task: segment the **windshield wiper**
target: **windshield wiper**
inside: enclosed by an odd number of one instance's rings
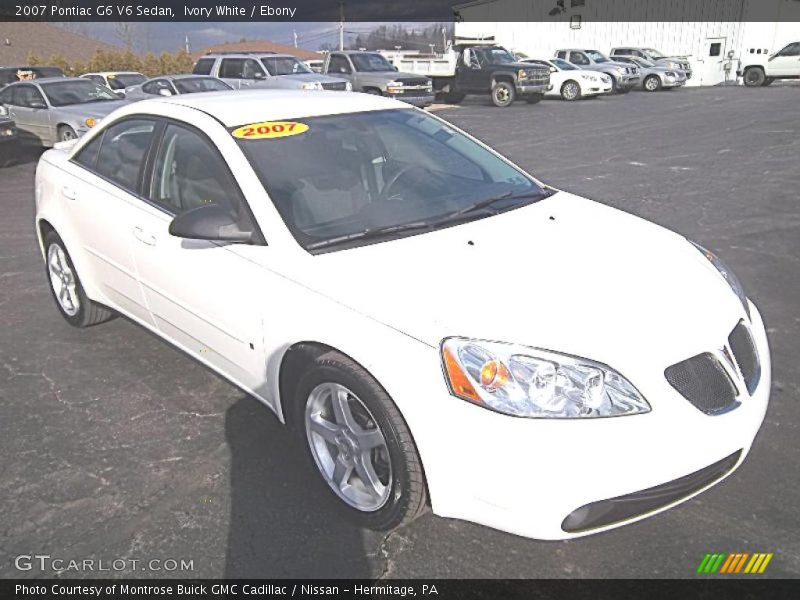
[[[512,191],[492,197],[487,198],[460,209],[455,212],[448,215],[442,219],[443,222],[448,221],[463,215],[479,211],[485,208],[491,207],[491,205],[502,200],[509,200],[522,199],[532,197],[538,197],[542,199],[550,196],[557,191],[549,188],[545,188],[540,192],[530,192],[522,194],[513,195]]]
[[[510,200],[534,197],[545,198],[554,194],[556,190],[545,188],[541,192],[512,195],[512,191],[496,196],[485,199],[467,206],[457,211],[436,219],[428,221],[418,221],[360,231],[309,244],[306,248],[312,250],[340,244],[355,240],[364,240],[380,238],[394,234],[423,229],[434,229],[439,226],[454,220],[461,216],[484,209],[501,200]]]
[[[316,249],[335,245],[353,240],[373,239],[393,234],[420,229],[425,229],[430,227],[432,223],[425,221],[414,222],[372,229],[368,229],[348,234],[309,244],[306,249]]]

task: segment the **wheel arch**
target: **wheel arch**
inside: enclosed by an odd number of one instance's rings
[[[491,86],[493,86],[500,81],[510,83],[515,86],[517,81],[515,75],[508,72],[501,71],[492,74],[491,81]]]

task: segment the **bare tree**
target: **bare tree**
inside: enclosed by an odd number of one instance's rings
[[[113,23],[114,32],[115,36],[120,42],[125,49],[133,50],[140,38],[140,23],[129,21],[121,21]]]

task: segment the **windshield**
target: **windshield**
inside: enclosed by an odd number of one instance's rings
[[[633,62],[637,64],[642,67],[649,68],[653,67],[656,65],[654,63],[648,60],[640,58],[633,58]]]
[[[146,77],[144,75],[137,73],[122,73],[118,74],[111,74],[107,76],[108,85],[113,90],[123,89],[134,85],[138,85],[146,81]]]
[[[262,181],[287,226],[299,243],[310,251],[341,248],[428,231],[487,216],[533,202],[549,193],[522,172],[472,140],[431,115],[412,109],[395,109],[378,111],[297,119],[296,123],[306,126],[298,134],[258,139],[237,138],[238,143]]]
[[[555,65],[562,70],[579,70],[579,68],[565,60],[556,58],[551,60],[550,62]]]
[[[515,58],[506,50],[504,48],[496,47],[491,48],[473,48],[473,51],[477,56],[482,66],[489,64],[494,64],[511,63],[516,62]]]
[[[270,75],[276,76],[309,73],[313,73],[308,66],[294,57],[263,57],[261,60]]]
[[[103,86],[98,85],[87,79],[82,79],[78,80],[71,80],[60,82],[42,83],[41,87],[49,101],[50,105],[56,107],[86,103],[119,100],[118,97]]]
[[[223,91],[233,89],[221,80],[211,77],[194,77],[177,79],[172,82],[180,94],[193,93],[211,91]]]
[[[647,48],[643,49],[644,54],[645,52],[651,59],[656,60],[662,58],[666,58],[666,56],[657,50],[656,50],[652,48]]]
[[[610,60],[598,51],[594,50],[587,50],[586,53],[593,61],[597,63],[610,62]]]
[[[393,71],[395,70],[392,64],[380,54],[364,53],[362,54],[352,54],[350,57],[355,67],[356,71],[363,72],[382,72]]]

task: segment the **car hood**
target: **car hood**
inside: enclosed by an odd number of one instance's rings
[[[330,83],[346,81],[345,79],[340,78],[318,73],[300,73],[296,74],[291,74],[275,76],[281,78],[290,78],[293,80],[308,82]]]
[[[436,346],[448,335],[512,342],[588,357],[612,365],[631,365],[645,354],[665,366],[701,352],[720,347],[742,310],[735,295],[705,257],[679,235],[624,212],[563,192],[534,204],[447,229],[346,250],[308,256],[306,266],[284,274],[311,289],[429,345]],[[715,332],[708,340],[701,340],[705,332]]]
[[[109,101],[71,105],[60,107],[53,107],[53,110],[57,111],[61,114],[68,115],[83,119],[91,117],[96,119],[104,117],[120,107],[129,103],[124,100]]]

